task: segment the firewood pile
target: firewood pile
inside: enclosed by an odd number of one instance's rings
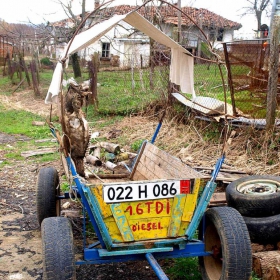
[[[276,244],[270,244],[264,245],[260,244],[252,243],[253,261],[253,270],[257,276],[261,278],[263,280],[279,280],[280,278],[280,241]]]
[[[121,148],[119,144],[108,142],[97,142],[89,145],[88,151],[85,157],[85,162],[86,176],[98,173],[102,178],[102,174],[106,175],[115,174],[127,176],[131,171],[134,159],[138,154],[126,151]]]

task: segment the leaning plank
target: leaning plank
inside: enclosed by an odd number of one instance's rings
[[[136,181],[141,173],[141,179],[143,175],[146,180],[160,179],[187,178],[202,178],[205,176],[185,164],[178,159],[163,151],[159,149],[151,143],[147,142],[141,149],[133,169],[131,173],[131,178]]]
[[[25,151],[21,153],[21,156],[25,157],[25,158],[34,156],[48,154],[57,152],[57,148],[55,147],[51,148],[46,148],[38,150],[32,151]]]
[[[280,252],[278,251],[265,251],[267,252],[262,252],[254,253],[253,256],[253,270],[257,275],[259,277],[265,280],[271,279],[276,280],[280,279],[280,278],[267,278],[267,273],[271,268],[276,267],[280,267]],[[277,273],[275,272],[270,272],[273,273]]]

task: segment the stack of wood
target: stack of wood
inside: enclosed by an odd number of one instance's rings
[[[259,277],[263,280],[280,280],[280,242],[279,242],[275,245],[270,245],[272,244],[264,245],[256,244],[252,244],[253,258],[253,270],[256,274]]]
[[[92,167],[103,168],[103,171],[108,171],[112,174],[129,174],[133,159],[138,155],[134,153],[122,151],[119,145],[114,143],[106,142],[100,142],[89,146],[89,153],[86,157],[86,163]]]

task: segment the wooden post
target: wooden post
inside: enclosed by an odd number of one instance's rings
[[[275,123],[276,113],[276,107],[277,103],[276,99],[277,93],[278,73],[279,61],[279,51],[280,29],[280,15],[276,14],[274,17],[272,28],[270,43],[269,75],[268,82],[267,102],[266,119],[266,130],[268,131],[272,129]]]
[[[223,43],[223,47],[224,51],[226,65],[228,72],[228,81],[230,92],[232,104],[233,111],[233,115],[236,116],[237,114],[235,102],[234,90],[233,81],[232,83],[231,66],[229,61],[229,57],[227,49],[226,43]]]

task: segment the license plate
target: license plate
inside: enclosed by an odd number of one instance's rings
[[[104,202],[109,203],[116,203],[133,201],[150,200],[167,198],[171,198],[179,194],[185,194],[190,193],[190,180],[165,180],[167,181],[151,182],[138,182],[125,184],[103,185],[103,196]]]

